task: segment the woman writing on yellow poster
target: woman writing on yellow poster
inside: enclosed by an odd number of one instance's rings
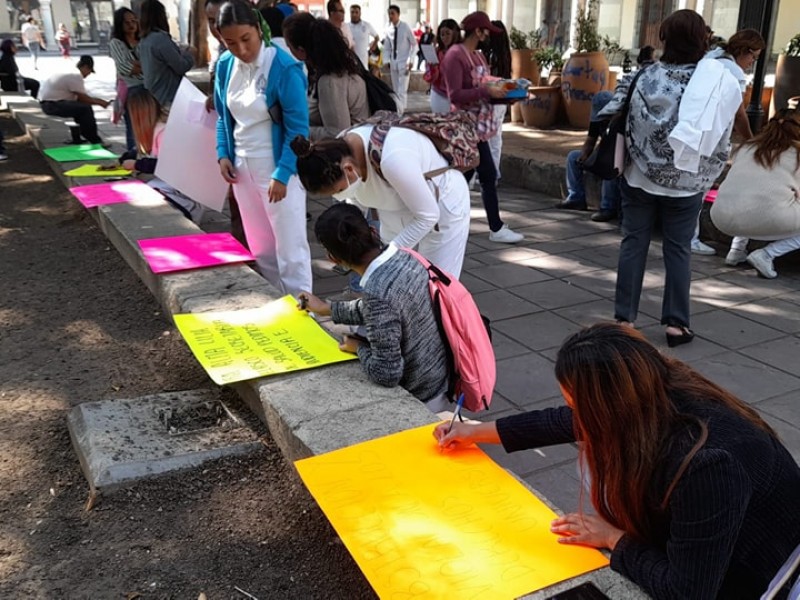
[[[661,354],[637,331],[618,324],[597,324],[569,337],[558,353],[555,371],[567,406],[519,414],[484,423],[442,423],[434,432],[442,448],[456,448],[475,443],[502,443],[507,452],[578,441],[581,469],[596,515],[575,513],[556,519],[550,528],[564,544],[578,544],[611,550],[611,568],[630,578],[654,598],[759,598],[800,541],[800,469],[769,425],[753,409],[679,360]],[[787,599],[792,580],[791,576],[775,597]]]

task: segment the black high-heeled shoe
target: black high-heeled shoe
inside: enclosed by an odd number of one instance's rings
[[[693,340],[695,336],[694,332],[687,327],[679,327],[681,334],[675,334],[665,333],[668,347],[672,348],[689,343]]]

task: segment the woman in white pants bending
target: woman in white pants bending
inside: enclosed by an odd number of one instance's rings
[[[296,295],[311,288],[312,280],[309,245],[307,240],[305,194],[296,175],[296,157],[290,148],[290,142],[297,135],[308,135],[309,125],[305,78],[301,64],[283,50],[267,42],[269,37],[253,6],[244,0],[233,0],[221,6],[217,24],[228,51],[217,62],[215,88],[215,106],[219,112],[217,128],[217,149],[221,174],[233,187],[238,203],[249,248],[254,255],[262,275],[281,292]]]
[[[298,157],[297,164],[301,182],[311,194],[331,196],[339,200],[351,199],[366,207],[377,209],[380,220],[381,238],[400,247],[415,248],[430,261],[456,277],[460,276],[469,229],[470,211],[470,198],[466,180],[461,172],[448,168],[448,163],[428,137],[421,133],[400,127],[392,127],[385,136],[380,161],[380,174],[369,159],[370,141],[373,125],[361,125],[345,133],[343,137],[311,142],[300,136],[291,144]]]

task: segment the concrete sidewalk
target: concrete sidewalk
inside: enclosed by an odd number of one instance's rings
[[[515,247],[488,242],[488,227],[478,193],[473,194],[472,226],[462,280],[473,293],[482,311],[492,320],[499,379],[491,410],[478,418],[487,419],[563,403],[553,373],[555,353],[565,337],[591,323],[612,318],[619,236],[616,226],[591,222],[588,213],[555,210],[556,197],[508,185],[510,180],[528,174],[505,166],[512,159],[556,167],[568,150],[581,144],[583,132],[542,132],[507,125],[503,183],[499,190],[502,215],[512,228],[525,234],[526,240]],[[761,280],[750,267],[725,267],[721,257],[693,257],[692,325],[698,335],[693,343],[668,351],[659,321],[664,275],[659,241],[653,241],[637,326],[660,348],[687,362],[755,407],[775,428],[796,459],[800,459],[800,433],[797,404],[800,397],[800,266],[796,261],[778,259],[779,279]],[[566,445],[507,455],[498,447],[485,448],[496,460],[566,512],[578,508],[580,486],[576,467],[577,449]],[[348,280],[331,272],[321,246],[312,244],[316,292],[321,295],[340,293]],[[99,114],[102,136],[119,143],[125,138],[123,128],[111,125]],[[310,201],[309,210],[315,218],[328,206],[322,201]],[[6,168],[13,168],[13,156]]]

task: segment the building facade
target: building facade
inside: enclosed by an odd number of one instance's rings
[[[493,17],[524,31],[539,30],[547,42],[567,50],[572,36],[574,16],[583,6],[585,0],[361,0],[362,16],[381,32],[386,26],[388,5],[393,4],[400,6],[402,19],[413,26],[417,22],[429,22],[435,25],[446,17],[459,21],[471,11],[483,10]],[[743,0],[599,0],[599,28],[601,35],[607,35],[625,48],[636,49],[648,44],[658,47],[658,31],[661,21],[674,10],[686,8],[698,11],[719,36],[728,37],[736,31],[740,7]],[[58,23],[64,23],[77,43],[102,45],[111,33],[113,11],[120,6],[130,6],[130,0],[0,0],[0,35],[18,32],[21,26],[20,19],[32,15],[39,21],[49,47],[55,50],[54,33]],[[796,0],[778,0],[779,5],[772,51],[778,53],[800,29],[800,2]],[[189,35],[189,17],[193,0],[163,0],[173,23],[172,33],[186,43]],[[324,0],[294,1],[301,9],[324,15]],[[354,2],[346,1],[345,8]]]

